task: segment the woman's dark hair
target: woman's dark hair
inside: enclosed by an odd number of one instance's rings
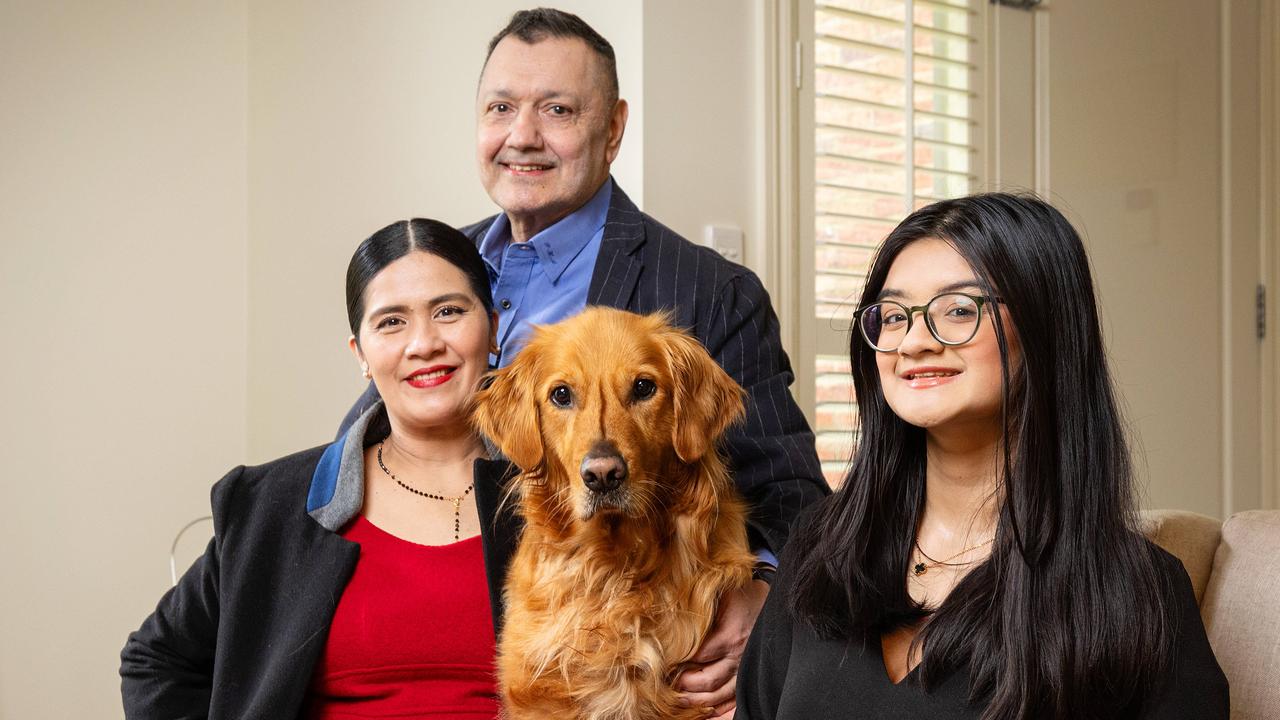
[[[414,251],[425,252],[443,259],[460,270],[466,277],[473,292],[483,305],[486,317],[490,317],[494,309],[487,269],[474,243],[459,231],[436,220],[417,218],[391,224],[377,231],[358,246],[349,263],[346,278],[346,304],[352,334],[358,338],[360,324],[365,310],[364,303],[365,290],[374,277],[390,264]]]
[[[880,384],[874,351],[853,331],[849,350],[861,429],[851,468],[840,491],[808,517],[787,546],[795,576],[790,599],[795,616],[826,638],[861,639],[879,652],[881,634],[930,617],[915,641],[923,651],[919,680],[929,689],[951,672],[968,666],[971,701],[986,704],[983,720],[1126,717],[1160,679],[1170,659],[1172,608],[1164,603],[1168,581],[1157,569],[1155,551],[1136,531],[1130,457],[1107,366],[1088,261],[1079,235],[1061,213],[1037,197],[984,194],[935,203],[911,214],[887,236],[869,272],[859,305],[876,302],[895,257],[908,245],[925,237],[946,240],[970,264],[985,295],[998,298],[1013,328],[1005,327],[999,311],[990,311],[1003,365],[1003,454],[996,538],[989,558],[969,571],[939,607],[930,611],[910,597],[905,580],[925,497],[925,431],[902,420],[888,408]],[[1010,333],[1015,333],[1022,349],[1020,365],[1011,368],[1008,351]]]

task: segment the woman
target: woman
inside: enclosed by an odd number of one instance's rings
[[[1227,686],[1206,639],[1188,577],[1178,561],[1135,533],[1129,454],[1108,373],[1087,259],[1078,235],[1059,212],[1035,198],[990,194],[939,202],[911,214],[887,237],[867,278],[849,351],[861,426],[853,465],[841,490],[815,508],[794,536],[740,667],[737,718],[746,718],[1177,718],[1227,718]]]
[[[493,524],[498,490],[508,464],[491,460],[467,421],[467,407],[488,363],[497,325],[485,267],[473,244],[457,231],[436,221],[417,219],[387,226],[360,244],[347,270],[347,300],[351,349],[365,376],[375,383],[384,401],[369,409],[339,441],[255,467],[237,467],[212,489],[215,534],[206,551],[128,642],[122,654],[123,697],[128,718],[291,718],[408,717],[494,718],[498,711],[493,665],[496,609],[510,538],[506,524]]]

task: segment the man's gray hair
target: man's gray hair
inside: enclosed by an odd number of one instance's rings
[[[508,35],[514,35],[526,44],[533,44],[549,37],[562,38],[575,37],[583,40],[597,55],[603,63],[602,69],[607,84],[606,95],[610,108],[619,98],[619,89],[614,49],[608,41],[577,15],[552,8],[536,8],[516,12],[507,24],[489,43],[485,61],[486,65],[496,46]]]

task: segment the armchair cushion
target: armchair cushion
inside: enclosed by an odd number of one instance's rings
[[[1147,538],[1181,560],[1191,579],[1197,603],[1203,607],[1203,599],[1210,577],[1222,532],[1222,523],[1217,519],[1191,512],[1176,510],[1149,510],[1141,512],[1139,521],[1140,529]]]
[[[1233,720],[1256,720],[1280,718],[1280,511],[1245,511],[1234,515],[1222,525],[1222,538],[1214,559],[1213,569],[1201,608],[1209,638],[1222,668],[1230,681]]]

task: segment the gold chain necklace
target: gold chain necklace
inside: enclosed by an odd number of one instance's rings
[[[455,515],[455,542],[460,540],[460,512],[461,504],[474,486],[474,482],[468,486],[462,495],[455,497],[449,497],[421,491],[406,484],[389,471],[383,460],[383,443],[380,441],[376,455],[378,464],[382,471],[401,487],[417,495],[431,499],[450,502],[453,504]]]
[[[994,541],[994,537],[983,542],[965,549],[941,561],[933,559],[919,546],[918,540],[914,541],[915,550],[928,562],[917,562],[912,569],[914,575],[918,577],[925,574],[930,568],[939,567],[962,567],[974,564],[974,560],[956,563],[950,562],[954,559],[972,551],[990,544]]]

